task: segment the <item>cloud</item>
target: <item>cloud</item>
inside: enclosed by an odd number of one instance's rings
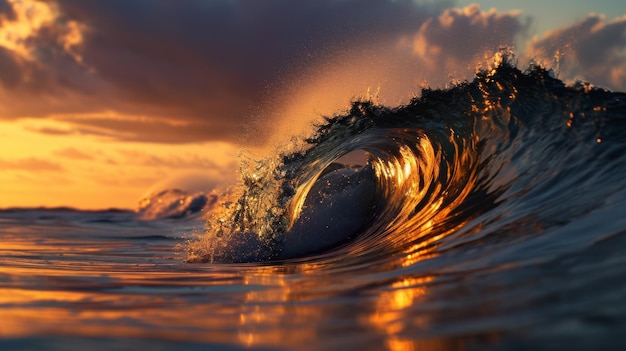
[[[0,2],[0,15],[3,34],[0,38],[0,46],[7,48],[14,52],[26,60],[35,60],[36,50],[28,41],[39,36],[39,31],[45,28],[54,28],[59,25],[53,22],[59,17],[58,8],[53,4],[46,3],[41,1],[17,0],[5,0]],[[61,43],[64,39],[61,37],[57,37],[52,40]]]
[[[105,117],[82,117],[78,118],[67,118],[63,120],[78,127],[75,132],[85,135],[107,136],[118,140],[163,143],[182,143],[199,142],[207,140],[219,140],[225,135],[230,135],[233,141],[239,134],[240,123],[224,118],[208,121],[196,120],[178,122],[170,120],[162,120],[154,118],[142,118],[138,119],[129,117],[125,119],[113,119]]]
[[[513,46],[517,38],[522,38],[527,34],[529,21],[517,12],[498,13],[494,10],[482,11],[478,5],[471,5],[464,8],[451,8],[416,21],[412,28],[404,27],[402,31],[390,33],[386,36],[372,38],[368,43],[357,43],[327,60],[321,60],[305,70],[293,83],[283,96],[283,101],[272,111],[282,122],[277,129],[274,140],[283,135],[310,133],[311,120],[321,114],[332,115],[346,109],[350,99],[375,96],[381,103],[395,105],[408,102],[408,99],[418,94],[424,83],[434,87],[442,87],[454,80],[471,79],[478,64],[493,56],[502,46]]]
[[[93,160],[94,158],[91,154],[84,152],[74,148],[66,148],[61,150],[55,151],[55,155],[70,159],[77,160]]]
[[[0,119],[28,117],[49,118],[66,122],[67,129],[44,128],[36,131],[52,135],[88,135],[124,141],[167,143],[186,143],[208,141],[244,142],[250,145],[266,143],[277,119],[286,117],[267,109],[278,110],[275,102],[287,100],[298,84],[306,84],[304,70],[312,79],[315,70],[338,71],[345,68],[362,85],[375,87],[382,81],[410,94],[407,87],[432,77],[465,76],[485,54],[490,55],[503,45],[513,46],[518,39],[527,35],[530,21],[518,12],[483,11],[476,4],[461,8],[448,8],[454,1],[372,0],[327,0],[305,1],[281,0],[248,1],[244,0],[187,0],[183,2],[164,0],[118,0],[96,1],[70,0],[0,0],[0,31],[13,34],[0,38]],[[577,70],[581,75],[599,77],[599,83],[619,87],[624,81],[622,20],[609,22],[596,18],[585,25],[578,24],[583,35],[570,37],[556,32],[534,44],[533,49],[537,57],[552,57],[552,48],[566,38],[573,39],[572,54],[564,58],[562,69]],[[594,51],[610,59],[602,65],[599,58],[592,55]],[[341,80],[340,76],[325,75],[326,80]],[[397,77],[407,80],[406,84],[394,84]],[[242,125],[253,131],[246,134]]]
[[[193,154],[188,154],[164,156],[159,156],[135,150],[120,150],[119,153],[126,157],[128,161],[126,162],[129,164],[152,167],[161,167],[180,170],[187,169],[196,169],[206,171],[221,168],[213,160]]]
[[[59,74],[72,73],[76,72],[75,64],[83,61],[78,51],[82,41],[82,31],[85,27],[76,21],[63,16],[56,3],[33,0],[5,0],[0,2],[0,29],[3,34],[0,38],[0,61],[9,67],[0,71],[0,78],[5,88],[37,92],[42,92],[52,83],[56,83],[58,88],[69,83]]]
[[[13,52],[3,47],[0,47],[0,82],[4,87],[9,89],[14,88],[18,85],[22,78],[20,73],[21,69],[20,65],[17,60],[19,60]]]
[[[16,16],[15,10],[14,10],[12,5],[6,0],[0,0],[0,22],[6,21],[10,21],[15,20]]]
[[[416,30],[425,19],[440,12],[449,2],[432,3],[407,0],[323,0],[313,1],[269,0],[261,2],[239,0],[189,1],[178,3],[163,0],[137,1],[114,0],[86,2],[81,0],[39,1],[3,1],[2,13],[15,13],[2,17],[2,29],[27,27],[19,35],[20,41],[0,43],[0,62],[5,69],[0,69],[0,118],[47,117],[53,114],[80,114],[113,110],[121,114],[147,116],[155,121],[116,121],[105,127],[116,135],[138,141],[177,142],[204,140],[237,140],[241,134],[240,126],[252,115],[250,108],[267,99],[267,86],[278,86],[303,65],[335,52],[345,45]],[[160,121],[165,118],[183,121],[180,126],[169,128]],[[32,23],[23,15],[28,7],[38,20]],[[89,121],[95,126],[106,122],[82,120],[83,125]],[[264,131],[259,131],[257,136],[261,138]],[[18,103],[27,99],[30,104]]]
[[[501,47],[514,47],[517,38],[527,34],[530,22],[516,11],[504,12],[498,12],[494,9],[483,11],[476,3],[463,8],[452,8],[444,11],[439,17],[428,19],[414,35],[409,43],[414,53],[431,66],[437,66],[447,70],[460,64],[469,65],[474,65],[486,56],[490,57]]]
[[[59,172],[64,170],[64,168],[58,164],[39,158],[32,157],[30,158],[15,160],[4,160],[0,159],[0,168],[6,170],[15,170],[38,171],[48,171]]]
[[[626,16],[607,21],[603,15],[591,14],[585,18],[569,26],[550,31],[540,39],[535,39],[529,47],[529,55],[533,57],[538,61],[550,66],[555,66],[561,76],[567,78],[578,78],[587,80],[596,85],[618,90],[626,90],[626,29]]]
[[[65,125],[58,127],[29,127],[28,131],[49,135],[71,135],[94,136],[112,140],[133,142],[174,143],[179,144],[184,143],[201,142],[208,139],[219,140],[225,134],[238,134],[240,125],[228,119],[222,119],[215,121],[178,121],[171,119],[160,119],[153,117],[126,115],[105,113],[101,114],[67,115],[55,115],[50,118]]]
[[[47,135],[60,136],[70,135],[77,134],[77,131],[72,129],[72,130],[56,128],[54,127],[26,127],[26,129],[32,132],[34,132]]]

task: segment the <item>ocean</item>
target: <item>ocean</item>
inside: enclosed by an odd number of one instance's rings
[[[404,106],[387,107],[368,100],[354,101],[351,108],[318,124],[310,136],[263,160],[243,160],[240,185],[227,191],[189,194],[172,188],[144,201],[139,211],[81,211],[70,208],[0,210],[0,350],[168,350],[172,349],[267,350],[530,350],[545,349],[620,350],[625,348],[626,308],[626,94],[608,91],[582,81],[568,86],[542,67],[532,66],[522,71],[506,59],[471,80],[443,89],[427,89]]]

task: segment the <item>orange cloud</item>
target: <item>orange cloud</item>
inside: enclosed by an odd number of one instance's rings
[[[56,163],[51,162],[47,160],[33,157],[29,158],[16,160],[4,160],[0,159],[0,168],[6,170],[18,170],[37,171],[35,172],[44,171],[50,171],[57,172],[64,171],[64,168],[60,165]]]
[[[55,116],[51,118],[66,123],[70,130],[43,129],[38,132],[53,134],[68,132],[84,135],[104,136],[115,140],[166,143],[188,143],[205,141],[206,139],[215,140],[232,140],[241,134],[241,125],[231,119],[221,119],[213,121],[188,121],[163,118],[140,116],[112,114],[86,114],[75,116]]]
[[[7,49],[27,61],[37,61],[37,46],[31,45],[31,40],[41,36],[41,31],[45,30],[55,43],[78,62],[83,60],[74,48],[82,44],[84,27],[76,21],[63,19],[56,3],[33,0],[7,0],[8,15],[3,12],[1,24],[2,35],[0,37],[0,47]]]
[[[196,169],[208,171],[219,168],[215,160],[192,154],[174,155],[162,156],[134,150],[125,150],[123,149],[118,152],[125,156],[128,163],[132,163],[136,165],[140,165],[154,167],[166,167],[179,170],[184,169]]]
[[[81,151],[75,148],[69,147],[71,148],[67,148],[60,150],[56,151],[54,154],[62,157],[77,160],[93,160],[94,158],[91,154]]]

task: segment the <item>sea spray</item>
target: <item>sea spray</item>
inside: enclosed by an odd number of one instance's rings
[[[271,158],[260,160],[246,157],[242,159],[239,171],[240,185],[222,194],[219,205],[207,215],[206,234],[191,242],[188,247],[188,261],[233,261],[268,260],[272,258],[272,245],[276,239],[275,234],[285,227],[284,218],[284,199],[281,204],[280,176],[276,165],[277,161]]]

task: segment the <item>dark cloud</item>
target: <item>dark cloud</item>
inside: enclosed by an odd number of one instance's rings
[[[4,160],[0,159],[0,168],[4,170],[11,170],[42,171],[52,171],[56,172],[64,170],[62,166],[44,159],[36,158],[33,157],[31,158],[15,160]]]
[[[5,20],[15,20],[16,15],[14,10],[10,3],[6,0],[0,0],[0,23]]]
[[[458,63],[475,64],[478,57],[482,58],[486,53],[489,57],[501,47],[514,47],[516,39],[520,36],[526,35],[530,24],[529,19],[521,17],[517,12],[507,12],[499,13],[494,10],[482,11],[478,5],[474,4],[463,8],[448,9],[438,17],[429,19],[423,24],[413,39],[413,48],[416,53],[428,62],[441,65],[442,62],[451,61]]]
[[[337,67],[359,61],[363,68],[352,68],[356,76],[367,78],[370,73],[362,70],[383,71],[387,80],[376,77],[373,86],[382,81],[404,88],[393,79],[404,76],[410,84],[425,77],[406,77],[418,67],[432,76],[446,77],[475,66],[477,59],[494,52],[501,46],[512,46],[519,37],[527,34],[529,20],[515,12],[482,11],[476,4],[460,9],[447,9],[453,1],[371,0],[325,0],[305,1],[283,0],[185,0],[109,0],[105,1],[49,0],[38,4],[46,4],[50,11],[38,14],[52,16],[15,45],[0,46],[0,118],[41,117],[60,119],[72,126],[66,130],[40,129],[45,134],[86,134],[131,141],[178,143],[218,140],[235,142],[252,135],[248,143],[263,143],[272,131],[270,117],[262,113],[272,102],[271,97],[289,95],[277,91],[291,89],[305,70],[313,78],[316,70],[337,71]],[[601,77],[600,82],[624,82],[624,20],[609,22],[593,17],[562,32],[555,32],[532,46],[538,56],[547,55],[564,42],[569,42],[573,52],[568,64],[586,74]],[[0,0],[0,27],[23,19],[25,15],[7,2]],[[354,47],[366,48],[359,57],[351,51]],[[400,62],[397,68],[377,68]],[[119,117],[107,118],[108,111]],[[241,126],[249,126],[246,135]]]
[[[177,137],[167,137],[154,122],[147,133],[139,123],[118,124],[121,136],[131,128],[136,134],[132,140],[181,142],[187,134],[189,141],[204,140],[235,140],[240,134],[239,127],[250,114],[249,108],[266,98],[267,87],[285,79],[300,67],[355,42],[366,42],[372,38],[415,31],[425,19],[440,12],[450,2],[432,3],[404,0],[328,0],[310,1],[268,0],[263,2],[239,0],[190,0],[183,2],[152,0],[115,0],[101,1],[60,0],[47,2],[58,7],[58,17],[27,39],[28,48],[37,62],[20,66],[22,74],[16,77],[0,71],[0,77],[5,86],[3,100],[15,100],[24,96],[39,97],[32,104],[16,106],[10,111],[5,109],[5,118],[10,115],[46,116],[55,113],[77,113],[107,110],[163,118],[174,118],[187,123],[189,127],[170,128],[169,134],[180,133]]]
[[[19,63],[19,58],[12,51],[2,47],[0,47],[0,82],[5,88],[12,89],[18,85],[22,79],[21,72],[22,74],[21,66]]]
[[[569,26],[549,32],[542,38],[532,43],[528,53],[539,61],[555,67],[561,76],[568,77],[576,77],[588,80],[594,84],[617,90],[626,90],[626,30],[626,16],[609,21],[600,15],[591,14],[586,18]]]

